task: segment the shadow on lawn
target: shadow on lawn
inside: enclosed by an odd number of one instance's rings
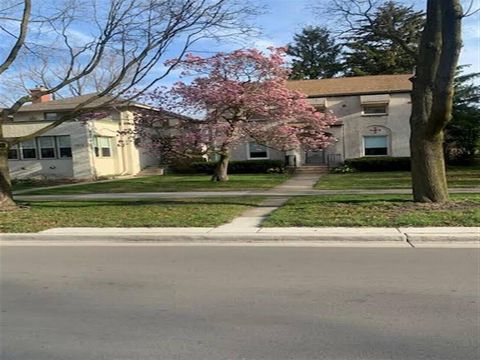
[[[53,201],[31,202],[22,202],[21,204],[31,209],[40,208],[38,209],[57,208],[80,208],[103,207],[120,207],[143,206],[170,206],[174,205],[178,206],[187,205],[236,205],[254,207],[261,206],[254,202],[245,202],[245,199],[240,199],[237,201],[221,201],[215,200],[211,201],[199,200],[178,200],[175,199],[171,200],[151,200],[147,201],[143,200],[126,201],[122,200],[86,201]]]

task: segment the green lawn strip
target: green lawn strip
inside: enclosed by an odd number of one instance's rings
[[[144,200],[134,201],[116,200],[94,201],[48,201],[24,203],[28,208],[12,212],[6,212],[0,213],[0,232],[36,232],[50,228],[63,227],[206,227],[217,226],[229,222],[246,210],[258,204],[264,198],[258,197],[226,197],[222,198],[208,198],[161,200]]]
[[[407,188],[411,187],[410,172],[399,171],[397,172],[363,172],[344,174],[327,174],[321,177],[315,187],[315,189],[372,189]],[[447,180],[450,187],[463,188],[480,187],[480,167],[465,167],[463,168],[451,168],[447,173]]]
[[[39,190],[28,192],[29,195],[60,195],[79,194],[102,193],[152,192],[169,192],[192,191],[225,191],[263,189],[269,189],[280,184],[290,177],[286,174],[236,174],[230,176],[230,180],[226,182],[212,182],[209,175],[173,175],[141,177],[129,179],[100,183],[95,183],[81,184],[65,187]]]
[[[342,226],[349,227],[370,227],[425,226],[480,226],[480,194],[459,194],[452,196],[452,202],[446,205],[430,204],[415,204],[409,195],[343,195],[321,196],[306,196],[292,198],[284,205],[272,213],[262,225],[266,227],[338,227]]]

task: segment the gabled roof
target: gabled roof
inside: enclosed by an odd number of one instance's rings
[[[89,94],[66,98],[52,100],[40,103],[30,104],[23,105],[19,110],[19,112],[46,111],[65,111],[74,109],[78,105],[84,102],[97,94]],[[101,107],[108,102],[108,106],[118,106],[116,107],[134,106],[145,107],[145,105],[131,101],[127,101],[120,99],[116,99],[112,101],[113,97],[108,95],[101,98],[93,100],[92,102],[85,106],[85,109]]]
[[[312,80],[296,80],[288,81],[287,85],[289,89],[301,91],[309,97],[342,96],[349,95],[369,94],[392,93],[411,92],[412,88],[412,84],[409,79],[414,75],[411,74],[403,74],[399,75],[385,75],[363,76],[336,78]]]

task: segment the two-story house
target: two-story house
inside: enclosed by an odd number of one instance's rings
[[[105,99],[97,100],[86,106],[103,115],[99,119],[87,121],[80,121],[76,120],[68,121],[34,139],[21,143],[11,148],[8,155],[11,178],[31,178],[35,177],[56,178],[89,179],[110,176],[133,175],[137,174],[145,167],[157,165],[159,161],[158,157],[149,155],[136,146],[127,134],[122,136],[121,132],[132,127],[134,110],[145,105],[133,102],[117,101],[103,109],[101,105],[110,99]],[[87,95],[55,100],[49,94],[39,98],[33,103],[22,106],[11,122],[3,125],[4,136],[8,138],[31,134],[59,118],[65,112],[71,110],[92,95]]]
[[[410,130],[409,119],[411,112],[411,105],[410,96],[412,85],[409,79],[413,75],[382,75],[310,80],[288,81],[289,88],[300,91],[306,94],[311,104],[321,111],[331,111],[338,119],[337,123],[329,130],[336,139],[328,148],[315,151],[306,152],[301,149],[285,152],[275,150],[252,142],[240,145],[233,151],[232,158],[236,160],[265,159],[276,159],[283,160],[287,158],[291,165],[301,166],[326,164],[335,165],[346,159],[367,156],[385,156],[400,157],[409,156],[409,142]]]

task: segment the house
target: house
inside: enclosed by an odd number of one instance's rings
[[[288,86],[306,94],[311,104],[321,111],[331,111],[339,120],[329,131],[337,140],[327,148],[309,152],[298,149],[284,152],[251,142],[240,145],[232,151],[232,160],[256,160],[267,159],[287,161],[289,165],[297,166],[308,165],[336,165],[346,159],[367,156],[387,156],[400,157],[409,156],[409,118],[411,111],[410,93],[411,89],[410,74],[400,75],[385,75],[309,80],[289,81]],[[103,118],[87,121],[68,121],[38,137],[9,149],[9,165],[12,178],[51,177],[62,178],[89,179],[108,176],[135,175],[147,167],[159,165],[160,159],[145,152],[127,135],[120,135],[122,131],[132,128],[135,109],[147,107],[135,102],[117,101],[106,109],[102,109],[102,103],[97,100],[86,107],[105,112]],[[30,104],[22,106],[11,123],[3,125],[4,135],[10,137],[30,134],[55,120],[64,112],[72,109],[93,95],[87,95],[55,100],[48,94]],[[174,119],[180,115],[165,113],[169,118]]]
[[[411,109],[410,93],[412,88],[410,73],[402,75],[384,75],[308,80],[289,81],[288,87],[306,94],[311,104],[321,111],[331,111],[338,119],[337,123],[331,127],[331,133],[337,140],[327,148],[306,152],[301,149],[285,152],[272,149],[252,142],[240,145],[232,153],[232,160],[255,160],[262,159],[287,160],[290,165],[336,165],[347,159],[368,156],[381,156],[404,157],[410,155],[409,148],[410,125],[409,120]]]
[[[159,161],[158,157],[151,156],[140,150],[127,134],[123,136],[118,132],[131,128],[135,109],[146,107],[136,102],[115,101],[107,107],[101,106],[112,99],[104,98],[97,100],[86,106],[102,113],[101,117],[86,122],[76,120],[68,121],[34,139],[22,143],[9,149],[8,157],[11,177],[15,179],[40,177],[51,178],[92,179],[102,177],[138,174],[145,167],[158,165]],[[93,95],[86,95],[54,100],[50,95],[44,95],[32,103],[22,106],[11,122],[3,125],[4,136],[8,138],[30,134],[56,120],[63,112],[71,110]],[[168,115],[174,117],[174,113]]]

